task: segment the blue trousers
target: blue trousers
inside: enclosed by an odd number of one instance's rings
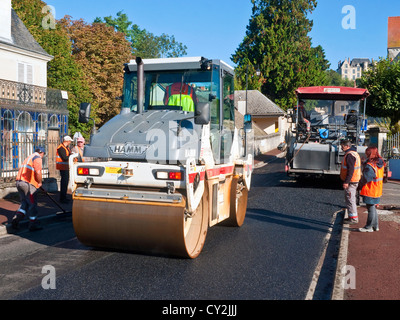
[[[16,181],[16,186],[19,193],[21,199],[21,203],[20,208],[16,211],[26,216],[28,216],[30,220],[36,220],[38,214],[37,205],[37,197],[38,189],[32,185],[24,181]]]
[[[375,204],[366,204],[367,209],[368,211],[368,215],[366,224],[365,228],[368,229],[372,228],[377,229],[378,229],[378,216]]]

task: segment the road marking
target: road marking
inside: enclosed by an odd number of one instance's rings
[[[330,242],[334,227],[338,224],[337,219],[337,215],[342,212],[344,211],[341,209],[333,214],[333,216],[331,226],[328,231],[325,237],[323,251],[321,255],[316,268],[314,272],[310,286],[306,296],[305,300],[313,300],[318,282],[321,274],[322,267],[324,263],[326,256],[327,250]]]

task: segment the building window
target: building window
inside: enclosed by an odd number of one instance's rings
[[[37,125],[38,141],[38,145],[43,146],[44,146],[46,138],[47,126],[47,114],[39,114],[38,117]]]
[[[18,63],[18,82],[28,84],[33,84],[33,65],[25,63],[19,62]]]
[[[55,128],[59,128],[59,122],[57,116],[58,115],[53,115],[50,117],[49,126],[50,127]]]
[[[25,158],[32,154],[34,150],[34,123],[31,116],[28,112],[24,111],[17,117],[17,126],[19,147],[18,158],[19,162],[18,167],[21,165]]]
[[[2,154],[1,163],[1,170],[13,170],[13,145],[12,141],[13,125],[13,113],[9,110],[5,110],[2,117],[1,129],[2,129],[1,135],[2,141],[2,145],[1,156]],[[3,171],[2,174],[3,177]]]

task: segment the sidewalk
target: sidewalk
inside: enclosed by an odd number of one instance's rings
[[[276,158],[280,158],[284,156],[285,153],[283,153],[279,150],[278,149],[274,149],[266,153],[255,156],[254,161],[254,167],[257,168],[267,165],[270,162],[276,159]]]
[[[400,181],[389,180],[383,187],[383,194],[380,205],[378,206],[379,226],[379,232],[367,233],[358,232],[358,228],[364,227],[367,219],[367,209],[363,204],[358,208],[359,218],[359,223],[356,225],[343,225],[343,236],[348,238],[348,247],[340,250],[347,250],[347,260],[346,265],[354,267],[355,273],[355,289],[350,288],[351,281],[348,277],[348,283],[349,288],[344,291],[343,300],[400,300]]]

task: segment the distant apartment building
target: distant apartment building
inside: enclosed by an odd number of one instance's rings
[[[343,61],[339,61],[337,72],[340,74],[343,79],[354,80],[361,78],[362,74],[369,69],[373,62],[373,60],[371,63],[370,59],[366,58],[355,58],[351,61],[349,57]]]
[[[393,60],[397,60],[400,59],[400,17],[389,17],[388,20],[388,57]]]

